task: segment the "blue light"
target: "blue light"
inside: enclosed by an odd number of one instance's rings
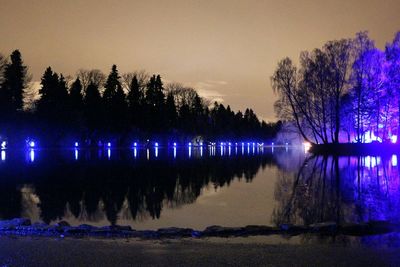
[[[190,142],[189,141],[188,146],[192,146],[192,143]]]
[[[231,146],[231,142],[229,142],[228,145]]]
[[[111,143],[109,141],[107,144],[107,147],[111,147]]]
[[[173,145],[175,148],[177,146],[176,142],[174,142]]]
[[[29,152],[30,156],[30,162],[32,162],[32,164],[35,160],[35,151],[32,149],[30,149],[30,154]]]
[[[30,141],[28,144],[30,148],[34,148],[35,146],[35,142],[34,141]]]
[[[274,142],[272,142],[271,145],[274,146]]]
[[[158,143],[156,141],[155,146],[156,147],[158,147]]]
[[[201,142],[200,141],[199,146],[203,146],[203,142]]]
[[[1,144],[1,149],[6,149],[7,145],[7,142],[6,141],[2,141]]]
[[[397,155],[395,154],[393,154],[391,158],[392,166],[395,167],[397,166]]]
[[[133,146],[136,147],[137,147],[137,142],[134,142]]]
[[[74,146],[77,147],[79,146],[79,143],[77,142],[75,142]]]

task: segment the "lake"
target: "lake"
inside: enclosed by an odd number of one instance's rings
[[[253,224],[262,225],[278,225],[282,223],[305,224],[330,221],[341,223],[387,220],[396,223],[400,221],[400,197],[399,168],[396,155],[377,157],[366,156],[362,157],[318,157],[305,152],[303,148],[288,147],[218,146],[214,148],[187,148],[112,149],[89,150],[81,149],[52,150],[48,149],[22,150],[1,150],[0,173],[0,219],[8,219],[16,217],[27,217],[34,221],[54,223],[64,219],[72,225],[87,224],[99,226],[114,224],[129,225],[136,229],[154,229],[173,226],[201,229],[211,225],[242,226]]]

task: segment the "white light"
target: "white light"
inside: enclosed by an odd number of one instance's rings
[[[231,142],[229,142],[228,145],[231,146]]]
[[[193,143],[189,142],[188,145],[191,146],[192,144]]]
[[[174,142],[173,145],[175,148],[177,146],[176,142]]]
[[[395,167],[397,166],[397,155],[395,154],[393,154],[391,158],[392,166]]]
[[[4,161],[6,160],[6,153],[3,149],[3,151],[1,151],[1,160]]]
[[[7,142],[6,141],[2,141],[1,145],[1,149],[6,149],[7,145]]]
[[[29,147],[34,148],[35,146],[35,142],[34,141],[30,141],[29,143]]]
[[[304,142],[303,144],[304,148],[304,152],[307,153],[311,147],[311,144],[307,142]]]
[[[33,162],[34,162],[35,158],[35,152],[32,148],[30,151],[30,161]]]
[[[203,146],[203,142],[200,142],[199,145],[202,146]]]
[[[133,147],[137,147],[137,143],[135,141],[133,145],[135,146]]]
[[[77,147],[79,146],[79,143],[77,142],[75,142],[74,146]]]
[[[107,144],[107,147],[111,147],[111,143],[109,141]]]
[[[155,146],[156,147],[158,147],[158,143],[156,141]]]

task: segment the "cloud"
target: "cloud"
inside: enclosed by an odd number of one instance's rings
[[[191,82],[190,86],[194,87],[200,96],[205,98],[209,100],[212,103],[216,101],[220,103],[224,102],[224,97],[225,95],[221,93],[216,89],[219,87],[224,86],[228,84],[226,81],[222,81],[206,80],[208,81],[203,81],[192,83]]]

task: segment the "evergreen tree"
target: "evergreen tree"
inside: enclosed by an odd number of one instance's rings
[[[177,112],[175,102],[172,93],[168,93],[167,95],[165,107],[166,111],[167,123],[168,128],[170,129],[174,129],[177,125],[176,126],[177,120]]]
[[[40,116],[45,117],[49,117],[55,115],[53,112],[57,104],[58,98],[57,92],[58,82],[58,74],[52,71],[51,67],[48,67],[44,73],[41,79],[41,89],[39,90],[40,98],[37,103],[37,110]]]
[[[83,103],[82,89],[82,85],[79,78],[78,78],[72,83],[69,96],[70,96],[71,109],[76,110],[76,111],[81,110]]]
[[[84,107],[84,112],[87,126],[91,134],[96,130],[102,129],[103,117],[103,111],[104,111],[102,103],[102,99],[97,85],[91,82],[87,87],[85,96],[83,101]]]
[[[119,79],[120,79],[116,65],[113,65],[110,73],[105,84],[105,90],[103,96],[103,100],[106,111],[106,123],[109,131],[120,131],[126,128],[127,116],[127,104],[125,100],[125,94],[123,90]]]
[[[2,108],[2,112],[6,114],[14,113],[23,109],[23,93],[28,81],[27,68],[23,63],[19,50],[14,50],[10,56],[11,62],[6,64],[2,83],[0,86],[0,104]]]
[[[132,78],[132,80],[130,84],[129,90],[127,98],[129,111],[130,119],[131,122],[134,127],[139,127],[143,126],[142,119],[141,121],[143,110],[144,95],[140,87],[140,85],[136,75]]]

